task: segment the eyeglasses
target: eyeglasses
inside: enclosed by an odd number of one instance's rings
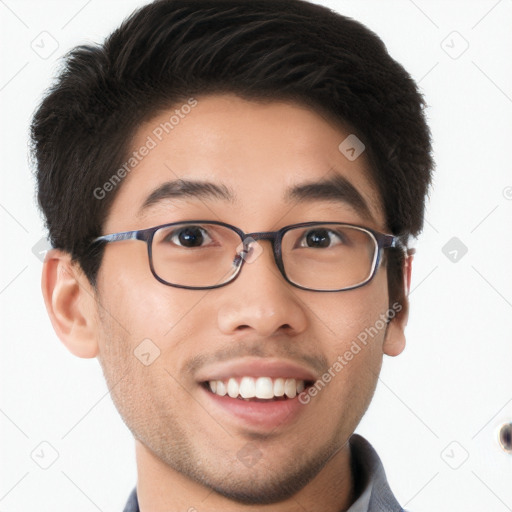
[[[161,225],[147,229],[109,234],[95,238],[92,243],[108,243],[126,240],[146,241],[151,272],[157,280],[166,285],[189,289],[212,289],[227,285],[238,277],[244,262],[250,263],[256,259],[263,250],[257,240],[267,240],[271,242],[276,264],[287,283],[304,290],[330,292],[350,290],[367,284],[374,276],[381,260],[382,249],[397,247],[398,237],[377,232],[368,228],[344,223],[312,222],[290,225],[274,232],[256,232],[247,234],[237,227],[222,222],[210,221],[189,221]]]

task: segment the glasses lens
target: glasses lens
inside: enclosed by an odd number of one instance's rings
[[[155,232],[152,244],[152,260],[154,272],[163,280],[170,284],[189,287],[205,288],[226,283],[236,275],[240,267],[241,260],[237,256],[236,248],[241,242],[240,238],[236,232],[229,228],[214,224],[195,224],[185,223],[161,228]]]
[[[324,224],[292,229],[286,232],[282,241],[282,249],[283,263],[287,277],[292,282],[298,285],[312,290],[325,291],[339,290],[356,286],[364,283],[371,277],[375,263],[377,251],[377,242],[371,233],[361,228],[343,226],[335,224]]]

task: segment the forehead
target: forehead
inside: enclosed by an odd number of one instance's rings
[[[256,229],[262,229],[261,222],[270,222],[291,207],[296,210],[307,209],[309,203],[330,203],[336,194],[337,187],[332,187],[329,193],[310,190],[308,194],[294,196],[292,191],[313,183],[326,182],[332,184],[342,181],[340,191],[360,195],[368,210],[369,224],[376,228],[384,229],[383,214],[379,196],[368,172],[368,164],[364,150],[358,158],[353,158],[358,146],[347,153],[346,146],[354,147],[350,129],[334,123],[310,108],[291,102],[278,101],[266,102],[246,100],[233,95],[213,95],[187,100],[161,113],[139,127],[132,141],[126,162],[134,164],[125,167],[129,170],[120,185],[107,222],[107,231],[146,227],[143,222],[158,214],[164,208],[171,209],[185,199],[189,202],[193,200],[193,193],[178,198],[179,194],[168,194],[167,201],[154,192],[165,183],[174,182],[174,191],[181,188],[176,184],[193,183],[206,183],[216,185],[227,194],[197,194],[198,202],[223,202],[235,216],[251,216],[260,224]],[[221,220],[234,222],[234,218]]]

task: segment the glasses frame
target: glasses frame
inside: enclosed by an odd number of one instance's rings
[[[381,233],[370,228],[343,222],[319,221],[301,223],[286,226],[276,231],[270,231],[246,233],[237,227],[220,221],[204,220],[189,220],[177,222],[168,223],[145,229],[114,233],[100,236],[91,241],[91,245],[102,243],[110,243],[129,240],[138,240],[146,242],[147,246],[150,269],[154,277],[163,284],[177,288],[197,290],[206,290],[219,288],[231,283],[240,275],[245,260],[242,256],[237,270],[229,280],[220,284],[201,287],[180,285],[168,282],[159,276],[155,270],[153,263],[152,246],[154,235],[159,229],[186,224],[203,224],[223,226],[237,233],[245,250],[252,242],[260,240],[266,240],[271,241],[275,263],[286,282],[297,288],[309,291],[322,292],[335,292],[346,291],[359,288],[367,284],[373,279],[380,264],[383,249],[398,247],[399,236]],[[302,286],[291,281],[286,274],[282,257],[282,238],[288,231],[298,228],[319,226],[327,224],[354,228],[367,233],[371,236],[375,243],[376,248],[369,277],[362,282],[345,288],[330,290],[314,289]]]

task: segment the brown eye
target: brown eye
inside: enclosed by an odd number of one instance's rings
[[[199,226],[185,226],[174,231],[166,236],[166,241],[169,241],[179,246],[189,248],[200,247],[212,241],[207,231]]]
[[[337,233],[329,229],[321,228],[308,231],[303,237],[299,244],[299,247],[314,248],[328,248],[343,242],[342,237]]]

